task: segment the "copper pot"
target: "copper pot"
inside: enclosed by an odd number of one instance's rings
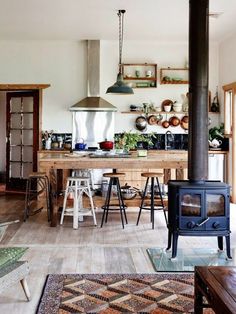
[[[180,119],[178,117],[174,116],[170,118],[169,121],[170,125],[174,127],[178,126],[180,123]]]
[[[168,128],[170,124],[168,124],[170,123],[166,120],[162,122],[162,127],[167,128]]]
[[[185,130],[189,129],[188,128],[189,117],[188,116],[184,116],[181,120],[181,127]]]

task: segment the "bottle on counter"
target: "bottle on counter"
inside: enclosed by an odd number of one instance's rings
[[[45,149],[50,150],[52,145],[51,137],[50,139],[49,137],[46,141],[45,145]]]

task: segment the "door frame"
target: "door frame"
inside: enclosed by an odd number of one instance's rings
[[[11,103],[11,99],[15,97],[18,98],[25,97],[23,98],[29,97],[33,97],[33,136],[32,143],[33,147],[32,166],[32,170],[33,172],[37,171],[37,152],[39,148],[39,126],[38,119],[39,113],[38,115],[39,103],[39,90],[29,91],[8,91],[6,94],[6,103],[7,107],[6,114],[6,123],[7,121],[6,128],[6,191],[15,191],[15,190],[12,186],[12,184],[15,185],[16,191],[21,191],[25,191],[26,185],[26,179],[20,178],[9,178],[10,170],[10,125],[9,125],[11,117],[10,108]],[[11,184],[11,179],[13,181]]]
[[[232,203],[236,203],[236,149],[236,82],[235,82],[222,86],[224,93],[224,121],[225,133],[225,137],[228,137],[231,143],[231,167],[232,167],[230,172],[231,174],[232,192],[231,199]],[[232,94],[232,98],[230,99],[230,103],[228,102],[227,93],[228,93],[231,92]]]
[[[33,91],[38,90],[39,94],[38,111],[38,141],[39,145],[38,146],[40,151],[42,148],[42,143],[41,139],[42,129],[42,107],[43,93],[43,89],[49,88],[50,86],[50,84],[0,84],[0,92],[16,91]],[[37,166],[37,161],[36,164]]]

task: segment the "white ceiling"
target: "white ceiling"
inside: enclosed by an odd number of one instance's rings
[[[49,39],[64,40],[95,39],[102,39],[106,40],[118,38],[118,18],[116,14],[118,9],[126,9],[125,15],[124,34],[125,39],[136,40],[185,41],[188,37],[188,0],[0,0],[0,39]],[[236,31],[236,0],[210,0],[210,12],[224,12],[218,19],[210,18],[210,40],[217,41],[221,41]]]

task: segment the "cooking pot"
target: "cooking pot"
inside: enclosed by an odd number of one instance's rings
[[[135,127],[140,131],[145,131],[147,127],[147,121],[145,117],[144,116],[140,116],[136,118],[135,123]]]
[[[100,149],[113,149],[113,142],[111,141],[104,140],[106,141],[99,142]]]
[[[188,116],[184,116],[181,120],[181,127],[185,130],[189,129],[188,128],[189,117]]]
[[[124,199],[132,199],[136,197],[137,193],[137,191],[140,191],[136,188],[134,188],[130,186],[126,183],[125,185],[121,187],[121,192]]]
[[[166,120],[162,122],[162,127],[167,128],[168,128],[170,124],[168,124],[170,123]]]
[[[178,126],[180,123],[180,119],[178,117],[174,116],[170,118],[169,121],[170,125],[174,127]]]
[[[150,115],[148,118],[148,122],[150,125],[154,125],[158,123],[158,120],[156,115]]]

